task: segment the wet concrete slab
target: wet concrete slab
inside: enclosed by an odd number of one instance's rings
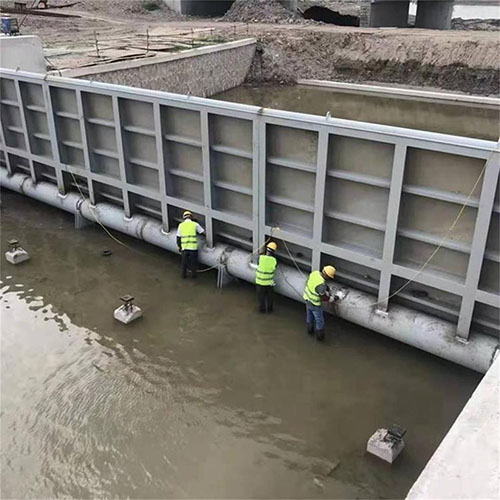
[[[274,315],[264,316],[257,313],[253,286],[238,282],[217,291],[215,271],[201,274],[197,280],[181,281],[178,257],[117,233],[121,246],[96,225],[76,230],[72,216],[8,191],[3,191],[1,208],[2,244],[14,237],[30,252],[31,260],[17,267],[1,263],[1,302],[2,498],[48,497],[213,498],[398,498],[404,497],[480,380],[480,375],[335,318],[327,319],[327,340],[323,345],[310,338],[304,330],[304,312],[299,304],[279,297]],[[377,429],[397,422],[408,430],[405,449],[393,467],[365,453],[367,439]],[[133,295],[144,317],[126,326],[114,320],[113,311],[127,292]],[[108,248],[112,255],[101,255]]]

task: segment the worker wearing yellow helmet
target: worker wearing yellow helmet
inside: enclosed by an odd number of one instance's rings
[[[182,278],[186,278],[188,271],[190,272],[192,277],[196,279],[196,275],[198,263],[198,235],[204,234],[205,230],[194,220],[193,214],[189,211],[184,211],[183,216],[183,222],[178,226],[177,233],[177,245],[182,257]]]
[[[266,246],[265,253],[259,256],[258,267],[256,273],[256,283],[258,304],[259,312],[265,313],[269,313],[273,311],[273,298],[274,276],[277,265],[277,261],[274,255],[277,249],[277,244],[274,242],[269,242]]]
[[[336,270],[333,266],[329,265],[324,267],[321,271],[316,270],[310,274],[305,287],[303,295],[306,305],[306,316],[307,330],[310,335],[316,334],[316,340],[323,341],[325,336],[324,325],[324,315],[322,302],[331,302],[337,298],[331,295],[327,282],[329,280],[333,280],[335,276]]]

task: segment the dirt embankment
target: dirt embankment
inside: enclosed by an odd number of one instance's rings
[[[398,83],[406,85],[427,86],[484,95],[498,95],[500,70],[500,43],[495,33],[449,32],[435,32],[408,30],[389,31],[356,29],[316,30],[287,30],[286,36],[278,31],[261,33],[257,53],[248,78],[248,82],[278,82],[289,83],[301,79],[343,80],[356,82],[371,81]]]
[[[276,0],[236,0],[228,11],[223,17],[221,21],[236,22],[250,22],[255,23],[259,22],[270,23],[300,23],[305,20],[300,15],[285,8]]]

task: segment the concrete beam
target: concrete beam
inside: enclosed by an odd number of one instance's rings
[[[415,25],[417,28],[438,29],[450,29],[452,17],[454,0],[436,0],[430,1],[418,0]]]

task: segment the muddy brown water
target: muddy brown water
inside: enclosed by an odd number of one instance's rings
[[[9,238],[17,237],[32,256],[30,261],[18,266],[1,264],[1,382],[2,498],[403,498],[481,379],[480,375],[341,320],[327,318],[327,343],[319,344],[304,333],[304,308],[295,302],[278,297],[275,315],[263,316],[256,313],[253,286],[238,282],[221,291],[216,289],[214,272],[202,273],[198,280],[181,281],[177,256],[117,233],[128,249],[111,240],[97,225],[76,231],[71,215],[5,190],[1,204],[2,249]],[[408,429],[404,453],[392,467],[365,453],[367,439],[377,428],[396,422]],[[127,327],[113,320],[112,313],[122,294],[132,293],[145,313],[143,318]],[[104,248],[113,251],[110,257],[101,256]]]
[[[263,86],[243,85],[213,96],[216,99],[296,112],[325,116],[329,111],[333,118],[338,118],[428,131],[497,141],[500,127],[500,109],[466,106],[462,104],[452,104],[420,101],[401,98],[390,98],[359,93],[341,92],[326,88],[309,87],[304,85],[286,86]]]

